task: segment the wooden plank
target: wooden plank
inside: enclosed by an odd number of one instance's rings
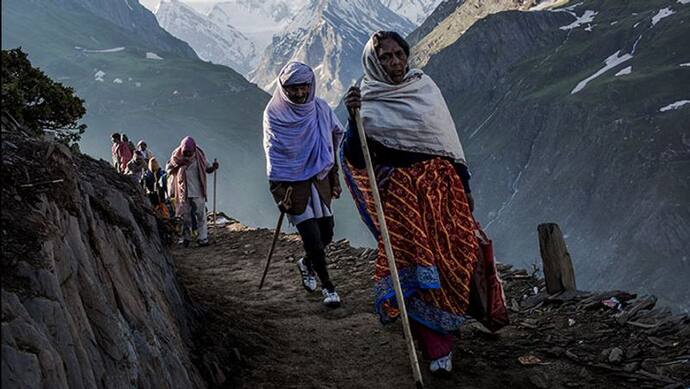
[[[575,275],[570,255],[568,251],[561,231],[558,225],[554,223],[545,223],[538,226],[540,250],[543,263],[543,269],[546,285],[547,292],[550,294],[571,290],[576,290],[576,286]]]

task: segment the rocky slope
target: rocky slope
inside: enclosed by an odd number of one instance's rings
[[[200,14],[189,6],[178,0],[161,2],[156,12],[156,17],[161,26],[168,32],[190,44],[201,59],[217,64],[225,65],[243,74],[251,70],[257,59],[257,50],[253,42],[230,24],[217,22],[204,15]]]
[[[415,26],[408,20],[396,14],[378,1],[352,0],[320,0],[312,2],[298,13],[282,33],[276,37],[261,59],[256,70],[249,74],[251,80],[267,91],[273,90],[276,77],[281,68],[290,60],[297,60],[305,62],[315,70],[317,82],[317,93],[333,106],[337,105],[346,89],[355,83],[361,74],[361,50],[372,32],[383,29],[400,31],[403,35],[409,33]]]
[[[460,39],[431,57],[424,69],[439,83],[453,114],[471,166],[478,215],[494,238],[498,257],[524,267],[538,258],[535,225],[547,221],[558,222],[566,235],[581,285],[589,289],[624,288],[652,292],[676,308],[688,309],[690,273],[688,258],[690,235],[690,187],[686,178],[690,160],[687,129],[690,122],[690,97],[684,85],[690,85],[690,46],[685,45],[690,26],[690,5],[685,2],[661,0],[618,3],[586,1],[549,12],[504,12],[490,16],[474,24]]]
[[[60,144],[27,139],[9,117],[2,115],[2,125],[2,388],[123,388],[204,387],[205,383],[192,361],[191,348],[192,317],[185,294],[177,282],[173,263],[160,238],[157,223],[140,190],[129,178],[117,174],[106,162],[93,160]]]
[[[431,14],[418,29],[411,33],[409,39],[413,46],[410,64],[415,67],[422,67],[426,64],[430,57],[454,42],[469,28],[477,21],[482,19],[488,15],[498,12],[523,8],[527,7],[532,2],[521,0],[446,0]]]

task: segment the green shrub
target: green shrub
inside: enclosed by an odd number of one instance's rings
[[[8,50],[2,50],[1,62],[2,66],[1,74],[2,78],[1,95],[2,110],[10,114],[28,130],[38,137],[45,131],[54,132],[59,140],[66,143],[77,142],[86,129],[86,125],[77,123],[85,115],[84,101],[74,94],[73,88],[64,86],[60,83],[53,81],[40,70],[32,66],[25,53],[19,48]]]

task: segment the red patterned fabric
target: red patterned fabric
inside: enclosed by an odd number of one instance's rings
[[[476,229],[479,239],[479,256],[475,272],[473,277],[473,281],[469,314],[490,330],[494,332],[509,324],[509,320],[508,313],[505,302],[505,297],[501,279],[497,270],[494,258],[492,242],[477,222]]]
[[[475,225],[460,178],[451,163],[444,159],[437,158],[415,164],[408,168],[395,168],[380,184],[380,188],[385,216],[397,265],[402,275],[407,270],[436,268],[440,285],[416,289],[410,297],[420,300],[435,311],[447,313],[452,317],[461,317],[466,313],[469,303],[471,281],[477,259],[478,242],[474,232]],[[376,215],[366,170],[348,166],[354,180],[364,199],[369,215]],[[390,276],[389,268],[382,240],[379,235],[374,281],[378,282]],[[431,322],[443,316],[436,314],[424,318],[421,312],[418,317],[410,316],[422,324],[431,324],[430,328],[447,328],[442,325],[436,326]],[[394,300],[383,302],[383,308],[390,317],[397,317],[399,313]],[[372,218],[378,230],[378,222],[375,216]]]

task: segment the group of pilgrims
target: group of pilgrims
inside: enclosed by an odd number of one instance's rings
[[[408,66],[410,46],[397,32],[379,31],[372,35],[363,49],[362,60],[364,75],[359,87],[352,86],[343,98],[350,118],[344,127],[327,103],[317,95],[314,71],[307,65],[294,61],[287,63],[277,77],[277,86],[263,114],[263,140],[270,191],[278,207],[299,232],[305,253],[297,262],[301,285],[309,292],[316,292],[320,283],[324,305],[335,308],[341,304],[341,299],[329,275],[325,249],[333,238],[335,224],[332,202],[341,196],[341,172],[363,222],[377,241],[378,248],[373,279],[375,310],[383,324],[396,320],[400,315],[369,180],[361,142],[367,142],[381,196],[383,209],[412,331],[433,374],[451,372],[454,335],[465,322],[470,300],[471,279],[478,260],[477,224],[473,216],[474,203],[469,186],[470,175],[455,125],[440,90],[429,76]],[[205,213],[206,175],[218,168],[218,163],[210,164],[193,139],[186,137],[162,170],[140,141],[130,162],[118,154],[124,139],[114,139],[113,151],[118,169],[126,174],[141,174],[147,190],[160,191],[162,198],[175,197],[175,213],[189,226],[196,220],[200,245],[208,245]],[[360,139],[356,125],[358,114],[367,139]],[[131,164],[147,165],[137,159],[149,161],[144,174]],[[184,241],[189,242],[189,234],[185,232]]]
[[[184,137],[180,144],[172,153],[164,168],[149,149],[146,141],[140,140],[135,147],[125,134],[113,133],[111,137],[112,145],[111,151],[113,165],[118,172],[131,177],[141,185],[151,204],[160,218],[180,220],[181,234],[180,244],[189,247],[192,237],[196,234],[197,244],[201,247],[209,245],[207,215],[206,209],[207,193],[206,176],[219,168],[219,163],[214,160],[213,164],[207,160],[205,154],[192,137]]]

